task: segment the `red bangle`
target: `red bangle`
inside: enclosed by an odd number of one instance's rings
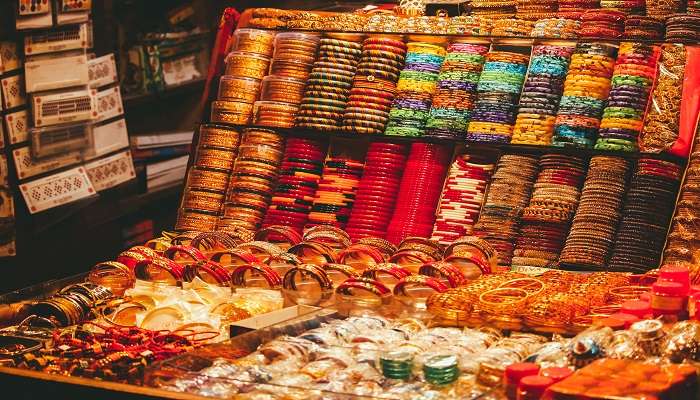
[[[292,229],[286,226],[278,225],[273,225],[264,228],[260,230],[256,233],[254,238],[258,241],[262,241],[273,242],[269,239],[276,239],[279,241],[287,243],[291,246],[295,245],[303,241],[302,237],[299,233]],[[275,238],[274,235],[279,235],[281,238]]]
[[[206,260],[206,256],[199,250],[191,246],[185,245],[174,245],[167,248],[164,252],[163,256],[171,260],[176,261],[176,257],[183,254],[190,259],[186,261],[191,261],[198,262],[196,261]]]
[[[143,246],[135,246],[126,251],[132,251],[140,253],[148,257],[153,258],[157,257],[162,255],[162,252],[159,252],[151,248]]]
[[[436,279],[432,277],[421,275],[413,275],[408,277],[401,279],[396,285],[393,290],[393,294],[397,296],[405,296],[410,297],[406,291],[407,286],[425,286],[430,288],[434,290],[439,293],[449,290],[448,286]]]
[[[338,257],[338,263],[343,264],[347,264],[347,261],[354,262],[354,261],[346,259],[352,256],[360,258],[356,255],[361,254],[365,256],[358,262],[365,262],[368,264],[375,264],[384,263],[385,261],[384,257],[380,251],[371,246],[363,244],[354,244],[341,251]]]
[[[378,281],[367,278],[351,278],[340,284],[336,289],[336,293],[347,296],[353,296],[352,289],[357,289],[369,292],[371,292],[379,297],[387,297],[391,295],[391,290],[385,286],[385,285]]]
[[[419,264],[421,265],[430,262],[435,261],[432,257],[425,253],[421,251],[413,250],[400,250],[390,257],[389,262],[401,265],[407,260],[411,262],[411,264]]]
[[[390,263],[383,263],[371,265],[362,273],[362,277],[371,279],[376,280],[382,282],[382,280],[378,277],[379,273],[385,273],[398,280],[405,278],[411,275],[411,272],[404,268],[396,264]]]
[[[137,279],[152,282],[168,283],[164,280],[158,278],[158,272],[163,271],[167,272],[169,276],[173,278],[176,284],[182,283],[183,277],[183,267],[179,264],[169,259],[162,257],[151,259],[147,259],[137,262],[134,268],[134,275]]]
[[[227,270],[223,266],[216,262],[209,260],[192,265],[195,275],[207,283],[215,283],[224,286],[230,286],[230,276]],[[212,279],[207,279],[207,275],[213,278],[214,282],[211,282]]]
[[[229,249],[215,252],[209,256],[209,260],[217,263],[221,265],[226,269],[231,270],[235,267],[248,264],[259,263],[260,261],[257,257],[248,251],[237,249]],[[226,262],[222,261],[226,255],[230,258]]]
[[[455,288],[466,284],[470,281],[466,277],[460,270],[450,263],[445,261],[436,261],[438,262],[427,263],[421,266],[419,270],[419,274],[436,278],[443,278],[448,281],[451,288]]]
[[[275,271],[268,266],[260,263],[252,263],[236,267],[231,274],[231,285],[235,287],[246,287],[245,276],[245,272],[249,271],[256,272],[262,275],[270,288],[276,288],[282,285],[282,279]]]
[[[491,266],[487,260],[477,254],[468,252],[462,253],[461,252],[456,254],[451,255],[444,259],[444,261],[451,264],[456,268],[461,271],[467,266],[459,265],[465,263],[474,265],[480,270],[482,274],[491,274],[492,272]],[[463,272],[462,273],[464,276],[471,275]]]
[[[141,253],[130,251],[125,251],[120,253],[116,259],[116,261],[126,265],[129,269],[133,271],[134,267],[138,262],[152,259],[148,257]]]
[[[293,254],[299,258],[303,263],[315,263],[319,264],[330,263],[334,263],[335,261],[334,251],[328,246],[324,244],[316,242],[303,242],[289,248],[287,253]],[[322,260],[314,260],[310,257],[318,258],[322,258]],[[309,253],[311,254],[304,254]]]
[[[287,296],[294,302],[298,304],[300,298],[297,294],[298,290],[295,279],[298,273],[309,275],[318,283],[320,289],[321,295],[319,299],[310,300],[309,303],[317,304],[330,298],[333,292],[333,283],[322,268],[313,264],[301,264],[303,265],[296,266],[287,271],[283,278],[283,287]]]

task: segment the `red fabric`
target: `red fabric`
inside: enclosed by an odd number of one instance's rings
[[[692,146],[698,120],[698,114],[700,111],[700,47],[694,46],[686,46],[687,54],[685,71],[683,85],[682,100],[680,113],[679,130],[679,134],[677,140],[668,151],[671,154],[685,158],[689,156]]]
[[[206,112],[204,115],[208,115],[208,106],[210,93],[217,90],[218,82],[214,85],[215,80],[220,76],[223,69],[225,59],[228,49],[231,36],[240,18],[240,14],[235,8],[225,8],[221,18],[212,50],[210,60],[206,83],[204,89],[201,100],[202,109]]]

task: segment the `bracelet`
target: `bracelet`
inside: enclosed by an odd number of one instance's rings
[[[163,238],[155,238],[146,242],[143,247],[146,247],[151,249],[158,253],[160,255],[166,249],[172,245],[173,244],[169,241]]]
[[[260,241],[253,241],[244,243],[237,246],[236,249],[247,250],[254,255],[259,258],[263,258],[279,254],[285,252],[280,247],[274,244],[266,242]]]
[[[150,258],[141,253],[132,251],[125,251],[120,253],[116,259],[116,261],[127,266],[132,271],[137,263],[145,260],[149,260]]]
[[[191,240],[190,246],[196,249],[203,250],[207,250],[211,251],[217,248],[217,244],[219,248],[227,249],[236,247],[238,244],[231,236],[221,232],[211,231],[209,232],[204,232],[200,233]],[[204,249],[200,246],[204,244]]]
[[[370,246],[376,249],[382,253],[384,259],[388,259],[391,255],[398,251],[398,249],[393,243],[381,238],[367,237],[357,240],[356,244],[361,244]]]
[[[486,312],[495,316],[508,315],[514,316],[523,311],[522,306],[529,297],[528,292],[523,289],[515,288],[497,288],[486,291],[480,294],[478,306],[480,310]]]
[[[346,248],[338,254],[338,263],[352,265],[359,264],[357,265],[367,266],[375,264],[384,263],[385,259],[381,252],[374,247],[369,245],[356,243]]]
[[[423,264],[419,269],[418,273],[425,276],[437,278],[441,278],[440,282],[447,281],[450,287],[454,288],[465,285],[469,282],[465,275],[457,268],[450,263],[445,261],[439,261],[435,262]]]
[[[421,275],[411,275],[400,280],[395,286],[392,293],[396,296],[400,296],[413,297],[408,294],[407,289],[414,286],[418,286],[427,287],[439,293],[447,291],[450,288],[442,282],[432,277]]]
[[[131,269],[122,263],[114,261],[105,261],[97,264],[93,266],[87,277],[87,281],[96,285],[104,286],[110,289],[115,295],[122,296],[127,289],[134,287],[135,279]]]
[[[147,307],[142,304],[137,302],[133,302],[125,299],[122,303],[119,304],[115,310],[108,314],[109,310],[113,307],[104,307],[100,309],[100,314],[105,321],[109,324],[120,327],[131,327],[136,326],[136,314],[140,312],[147,311]]]
[[[327,263],[335,263],[335,258],[333,249],[323,243],[313,242],[302,242],[289,248],[288,252],[297,256],[303,263],[314,263],[320,265]]]
[[[362,273],[362,277],[378,281],[386,285],[394,284],[397,282],[388,283],[386,280],[387,277],[393,278],[396,282],[411,275],[411,272],[404,268],[396,264],[390,263],[382,263],[380,264],[373,264],[368,266]],[[380,276],[380,274],[384,275],[386,276]]]
[[[195,262],[206,259],[206,256],[199,250],[191,246],[185,245],[173,245],[164,251],[163,256],[168,259],[179,262],[186,262],[191,261]]]
[[[429,262],[438,261],[427,254],[425,252],[413,250],[400,250],[390,257],[388,261],[402,266],[419,266]]]
[[[134,246],[127,250],[128,251],[134,251],[142,254],[148,257],[154,258],[155,257],[161,256],[158,251],[146,246]]]
[[[444,261],[451,264],[461,272],[467,279],[475,279],[482,275],[489,274],[492,272],[491,265],[484,258],[477,254],[459,251],[457,254],[453,254],[445,258]]]
[[[182,232],[178,234],[173,238],[171,239],[171,243],[166,247],[170,247],[170,245],[190,245],[191,241],[198,235],[199,235],[200,231],[185,231],[187,232]]]
[[[217,263],[230,272],[237,267],[243,265],[256,263],[260,262],[259,258],[247,251],[240,249],[231,249],[227,250],[223,250],[212,253],[209,257],[209,260]]]
[[[183,279],[183,267],[174,261],[163,257],[151,259],[145,259],[136,263],[133,269],[134,275],[136,279],[157,283],[160,283],[172,285],[179,285]]]
[[[611,304],[620,304],[628,300],[634,300],[638,299],[640,295],[650,292],[651,288],[646,286],[618,286],[620,287],[611,288],[606,295],[607,302]]]
[[[329,277],[336,276],[340,275],[340,279],[334,280],[336,283],[344,281],[350,278],[359,278],[361,275],[356,269],[349,265],[336,263],[327,263],[323,265],[323,268],[327,273]]]
[[[273,270],[267,265],[259,263],[249,263],[251,264],[242,265],[235,268],[231,274],[231,283],[232,287],[247,287],[245,273],[251,271],[252,276],[255,277],[260,274],[265,281],[266,281],[269,288],[273,289],[282,285],[282,278]]]
[[[255,235],[255,241],[262,241],[273,242],[269,239],[276,239],[276,241],[285,243],[292,246],[302,242],[303,238],[294,230],[287,226],[277,225],[272,225],[259,230]],[[279,237],[275,237],[275,235],[279,235]]]
[[[294,255],[286,252],[271,256],[264,259],[263,262],[274,269],[279,271],[284,270],[286,273],[286,270],[292,267],[302,264],[301,260]]]
[[[351,303],[365,303],[369,305],[377,305],[388,304],[391,300],[391,290],[380,282],[371,279],[359,277],[361,278],[351,278],[340,284],[335,291],[339,298]],[[361,293],[366,294],[371,294],[377,297],[375,298],[368,298],[365,296],[357,296]]]
[[[348,234],[341,229],[330,225],[317,225],[307,230],[304,234],[304,240],[312,242],[314,241],[318,241],[331,247],[336,248],[346,248],[350,246],[352,242]]]
[[[211,284],[217,284],[220,286],[230,286],[230,276],[228,271],[220,264],[214,261],[208,260],[206,261],[202,261],[196,264],[192,264],[191,266],[195,275],[204,281]]]
[[[313,264],[302,264],[291,268],[286,272],[283,278],[283,287],[285,295],[289,297],[294,304],[301,304],[316,305],[330,298],[333,292],[333,283],[328,276],[323,268]],[[304,277],[309,276],[318,283],[321,294],[320,298],[316,299],[307,299],[302,303],[300,303],[301,297],[296,279],[299,274],[303,282],[305,280]]]

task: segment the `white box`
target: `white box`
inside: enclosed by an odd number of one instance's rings
[[[95,58],[88,61],[88,68],[89,84],[91,88],[96,88],[105,86],[118,82],[118,77],[117,68],[114,54],[109,54],[104,56]]]
[[[24,79],[22,75],[18,75],[5,78],[1,81],[4,108],[8,109],[25,105],[26,103],[26,93],[24,87]]]
[[[72,169],[30,182],[20,185],[20,190],[27,204],[29,211],[32,214],[56,207],[89,197],[95,194],[95,190],[86,172],[84,167],[80,166]]]
[[[88,85],[89,79],[88,59],[86,53],[81,54],[65,55],[61,54],[57,55],[50,54],[32,57],[25,61],[25,72],[26,92],[28,93]]]
[[[97,117],[96,96],[96,91],[93,89],[78,89],[66,91],[36,94],[32,96],[32,110],[34,126],[39,127],[68,123],[87,121],[91,121]]]
[[[110,123],[102,125],[93,125],[93,148],[84,154],[85,159],[90,160],[101,156],[124,148],[129,146],[129,140],[126,122],[124,118]]]
[[[5,115],[5,122],[7,129],[8,136],[10,144],[14,144],[26,141],[29,139],[28,133],[29,123],[27,110],[23,110]]]
[[[18,55],[17,50],[17,43],[10,41],[0,42],[0,75],[14,70],[20,69],[22,66],[21,60]]]
[[[85,165],[89,177],[96,191],[100,191],[108,189],[133,179],[136,176],[130,151],[129,150],[91,162]]]
[[[104,89],[97,92],[96,100],[98,117],[96,122],[101,122],[118,116],[123,114],[123,104],[119,86]]]
[[[92,0],[60,0],[61,5],[59,7],[62,12],[73,12],[90,11],[92,6]]]
[[[12,150],[12,153],[18,177],[21,180],[29,178],[43,173],[70,166],[78,163],[82,161],[81,152],[74,152],[61,155],[40,160],[35,160],[32,156],[30,146],[26,146]]]
[[[26,35],[24,43],[25,51],[25,56],[30,55],[89,48],[87,24],[79,24],[77,25],[69,25],[63,26],[53,29]]]
[[[60,125],[41,128],[34,128],[30,129],[31,138],[32,154],[36,159],[40,159],[76,151],[82,152],[92,147],[92,124],[82,124]]]
[[[17,30],[30,29],[34,29],[47,28],[53,26],[53,19],[51,10],[53,1],[47,1],[46,5],[48,6],[48,12],[44,12],[40,14],[21,15],[17,15],[15,23]]]

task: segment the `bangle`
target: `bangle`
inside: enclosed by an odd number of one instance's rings
[[[287,226],[277,225],[272,225],[259,230],[255,235],[255,240],[259,241],[276,242],[283,242],[292,246],[302,242],[303,238],[294,230]]]
[[[288,252],[297,256],[303,263],[314,263],[320,265],[327,263],[331,263],[335,262],[334,250],[322,243],[314,242],[303,242],[293,246],[288,249]]]
[[[200,233],[191,240],[190,246],[196,249],[202,250],[213,251],[217,248],[217,244],[219,249],[227,249],[236,247],[238,244],[231,236],[221,232],[212,231],[208,232],[204,232]],[[203,250],[201,245],[205,245]]]
[[[256,263],[260,262],[259,258],[247,251],[240,249],[232,249],[228,250],[223,250],[215,252],[209,256],[209,260],[217,263],[230,272],[237,267],[243,265]]]
[[[183,267],[179,264],[167,258],[159,257],[160,258],[147,259],[137,262],[133,270],[135,278],[146,281],[171,285],[179,285],[183,279]]]
[[[352,265],[357,265],[364,267],[374,264],[385,263],[385,258],[381,252],[374,247],[366,244],[358,244],[356,243],[346,248],[338,254],[338,263]]]
[[[382,238],[368,237],[357,240],[356,244],[361,244],[370,246],[381,252],[384,258],[387,259],[396,252],[398,251],[398,248],[392,243]]]
[[[154,258],[155,257],[161,256],[161,254],[157,251],[156,250],[146,246],[134,246],[127,250],[130,251],[134,251],[142,254],[148,257]]]
[[[370,265],[362,272],[362,277],[378,281],[388,286],[397,284],[396,282],[411,275],[411,272],[404,268],[396,264],[390,263],[383,263]],[[387,278],[392,278],[396,281],[390,283],[387,282]]]
[[[173,238],[171,239],[171,243],[166,247],[170,247],[170,245],[190,245],[191,241],[198,235],[199,235],[200,231],[185,231],[187,232],[182,232],[178,234]]]
[[[538,279],[532,278],[518,278],[509,280],[499,285],[499,288],[510,288],[521,289],[527,292],[528,296],[533,297],[543,292],[546,286],[544,282]]]
[[[478,278],[479,276],[492,273],[492,266],[481,254],[462,251],[457,252],[452,254],[445,258],[444,261],[449,262],[461,271],[467,277],[473,279]]]
[[[199,250],[191,246],[185,245],[173,245],[164,251],[163,256],[168,259],[178,262],[197,262],[206,259],[205,255]]]
[[[263,261],[263,263],[271,267],[281,275],[285,273],[291,268],[298,265],[302,264],[301,260],[297,259],[299,258],[294,255],[286,252],[275,255],[267,257]]]
[[[317,225],[307,230],[304,234],[304,240],[310,242],[317,241],[337,249],[340,248],[346,248],[350,246],[352,242],[348,234],[341,229],[330,225]]]
[[[266,242],[260,241],[251,241],[237,246],[236,249],[244,250],[248,251],[257,257],[261,259],[278,254],[284,252],[280,247],[274,244]]]
[[[523,289],[515,288],[496,288],[487,291],[480,294],[478,306],[480,310],[495,316],[510,315],[514,316],[524,311],[521,307],[529,297],[528,292]]]
[[[441,283],[447,281],[450,287],[455,288],[467,284],[468,280],[464,274],[457,268],[448,262],[442,261],[423,264],[420,268],[418,274],[437,278],[441,278]]]
[[[361,275],[356,269],[349,265],[336,263],[327,263],[323,264],[323,268],[327,273],[331,280],[333,276],[339,276],[339,279],[335,279],[334,282],[338,283],[346,280],[349,278],[359,278]]]
[[[415,266],[416,271],[419,267],[419,266],[429,262],[438,261],[427,254],[425,252],[413,250],[400,250],[389,258],[389,262],[397,264],[403,267],[410,267]]]
[[[151,259],[150,258],[141,253],[132,251],[124,251],[118,255],[116,261],[125,265],[131,270],[133,271],[134,267],[138,262]]]
[[[359,277],[361,278],[351,278],[340,284],[336,289],[336,293],[340,298],[350,303],[355,303],[371,305],[377,305],[388,304],[391,300],[391,290],[380,282],[371,279]],[[364,296],[371,293],[375,298]],[[363,296],[357,296],[362,293]]]
[[[408,294],[406,289],[415,286],[427,287],[439,293],[445,292],[449,289],[448,286],[436,279],[428,276],[420,275],[413,275],[400,279],[393,289],[393,294],[396,296],[400,296],[413,297]]]
[[[162,255],[162,252],[169,247],[172,243],[169,241],[163,238],[155,238],[146,242],[143,247],[146,247],[151,249],[156,252],[160,255]]]
[[[147,310],[146,306],[140,303],[127,300],[125,300],[121,303],[110,313],[111,307],[102,307],[100,310],[100,314],[107,323],[120,327],[131,327],[136,326],[137,319],[136,314]]]
[[[456,252],[465,251],[469,252],[476,251],[478,252],[488,261],[492,268],[497,266],[498,260],[498,256],[497,252],[493,246],[485,240],[474,236],[467,236],[456,239],[453,243],[449,245],[445,251],[446,256],[450,255]]]
[[[195,264],[190,265],[195,275],[204,281],[211,284],[217,284],[221,286],[230,286],[230,276],[228,271],[220,264],[210,260],[204,261]]]
[[[96,285],[100,285],[109,288],[116,296],[122,296],[126,290],[133,287],[135,283],[135,278],[131,270],[125,265],[119,262],[113,261],[105,261],[97,264],[93,266],[87,277],[87,281]]]
[[[442,258],[442,250],[440,246],[437,242],[425,238],[419,237],[409,237],[404,239],[399,246],[399,250],[412,250],[424,252],[432,258],[438,260]]]
[[[650,292],[650,287],[644,286],[620,286],[613,288],[609,289],[606,295],[607,302],[611,304],[620,304],[628,300],[634,300],[638,299],[640,295]]]
[[[452,290],[449,290],[443,293],[437,293],[432,295],[427,299],[426,304],[428,312],[444,320],[451,321],[467,321],[471,316],[474,306],[474,302],[465,301],[465,298],[458,293]]]
[[[333,294],[333,283],[328,276],[323,268],[313,264],[303,264],[291,268],[286,272],[283,278],[283,287],[285,295],[295,304],[317,305],[323,301],[327,300]],[[314,299],[310,298],[303,298],[299,293],[299,287],[296,278],[300,275],[302,282],[307,280],[304,277],[309,276],[318,283],[321,294],[320,298]],[[301,304],[299,300],[304,300]]]
[[[268,287],[272,289],[279,287],[282,283],[281,277],[273,270],[269,266],[259,263],[252,263],[250,264],[242,265],[235,268],[231,274],[231,285],[234,287],[248,287],[250,282],[246,282],[245,273],[250,270],[253,277],[257,277],[257,275],[261,275],[263,279],[267,282]]]

